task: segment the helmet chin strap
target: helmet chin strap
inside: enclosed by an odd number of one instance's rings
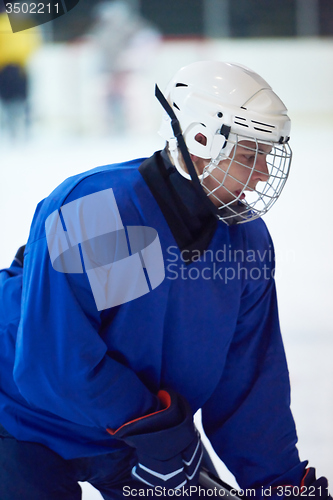
[[[178,172],[184,177],[192,181],[193,186],[199,196],[206,207],[213,213],[215,217],[219,218],[219,210],[209,199],[202,188],[200,180],[197,174],[182,134],[180,124],[173,110],[157,85],[155,87],[155,95],[158,100],[171,119],[171,124],[174,135],[174,139],[169,140],[170,148],[170,153]],[[179,159],[179,152],[177,146],[177,144],[179,148],[188,171],[188,175],[181,167]]]
[[[176,138],[171,138],[169,141],[169,151],[172,158],[174,164],[177,170],[182,176],[188,180],[191,180],[191,176],[183,169],[180,163],[180,159],[179,152],[178,143]]]

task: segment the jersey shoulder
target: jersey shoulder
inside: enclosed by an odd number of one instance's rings
[[[267,226],[265,222],[262,218],[257,218],[250,222],[245,223],[238,226],[241,229],[243,237],[247,244],[248,245],[255,248],[259,248],[268,246],[273,246],[272,239]]]
[[[111,197],[114,199],[114,192],[118,192],[117,199],[118,202],[120,192],[123,199],[131,197],[131,187],[142,179],[138,171],[138,168],[144,160],[140,158],[127,162],[101,166],[68,178],[53,190],[50,195],[38,204],[31,227],[29,239],[30,243],[45,236],[45,226],[47,220],[51,221],[53,213],[55,218],[60,213],[77,212],[77,217],[82,217],[86,213],[91,218],[93,214],[103,211],[103,203]]]
[[[260,217],[250,222],[234,226],[233,227],[238,234],[236,238],[238,241],[237,247],[242,249],[242,253],[246,262],[256,263],[261,266],[265,265],[271,268],[275,268],[275,258],[274,245],[270,234],[265,222]]]

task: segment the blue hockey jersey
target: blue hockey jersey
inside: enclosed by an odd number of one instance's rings
[[[66,458],[70,458],[108,453],[125,445],[108,434],[106,429],[117,427],[156,408],[156,392],[161,388],[172,388],[187,398],[194,412],[202,408],[203,427],[215,450],[236,477],[241,487],[268,485],[283,479],[286,484],[299,484],[304,471],[296,447],[296,431],[290,408],[290,392],[287,366],[279,326],[274,277],[274,256],[272,242],[263,220],[258,219],[246,224],[228,226],[221,222],[217,223],[205,249],[180,247],[161,209],[138,169],[142,159],[122,164],[104,166],[68,179],[37,206],[26,248],[23,269],[15,263],[0,273],[0,422],[17,439],[42,443]],[[113,231],[113,265],[108,262],[110,255],[87,258],[87,243],[93,239],[102,254]],[[133,228],[151,228],[152,232],[133,248]],[[113,269],[125,270],[131,256],[134,274],[112,279]],[[129,297],[117,291],[122,286],[121,277],[140,292]],[[150,258],[151,267],[144,265],[150,243],[158,240],[154,259]],[[60,256],[73,249],[72,257],[58,261]],[[149,269],[158,269],[158,279]],[[101,199],[106,209],[101,211]]]

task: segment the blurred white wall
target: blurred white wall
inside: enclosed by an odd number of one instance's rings
[[[282,40],[266,39],[191,41],[172,41],[161,43],[152,51],[149,62],[145,64],[142,70],[133,64],[133,71],[128,70],[122,79],[122,91],[125,102],[124,110],[128,132],[138,134],[153,132],[157,125],[160,114],[159,108],[154,99],[154,86],[156,82],[163,89],[168,81],[179,68],[193,61],[211,59],[242,63],[262,75],[287,104],[292,117],[303,119],[315,114],[331,121],[333,114],[333,39],[286,39]],[[66,45],[46,45],[35,56],[31,62],[30,69],[32,81],[31,92],[32,111],[38,134],[48,129],[57,134],[84,133],[95,135],[108,132],[106,125],[107,112],[105,98],[108,81],[107,76],[98,70],[100,66],[100,56],[97,46],[87,41],[76,44]],[[137,56],[134,49],[131,57],[135,60]]]

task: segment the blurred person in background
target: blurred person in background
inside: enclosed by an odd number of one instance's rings
[[[29,106],[28,102],[29,90],[29,84],[28,63],[31,56],[39,47],[41,43],[41,37],[38,29],[36,28],[13,33],[11,27],[5,8],[0,6],[0,128],[2,137],[7,137],[10,139],[23,139],[27,137],[29,122]]]
[[[146,67],[153,66],[152,62],[157,53],[161,38],[159,31],[146,20],[142,18],[139,13],[135,12],[125,0],[115,0],[98,4],[94,12],[95,21],[86,38],[96,46],[99,54],[99,66],[104,96],[106,104],[106,132],[120,134],[132,130],[136,132],[138,121],[142,116],[143,109],[138,96],[147,91],[141,83],[140,76],[145,74]],[[132,79],[135,79],[136,94],[133,95]]]

